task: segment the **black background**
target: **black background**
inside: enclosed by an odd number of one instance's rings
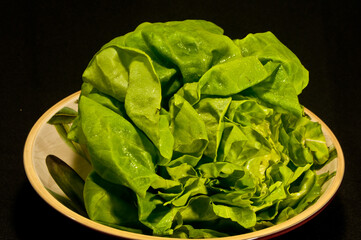
[[[312,220],[301,227],[275,239],[361,239],[361,197],[359,187],[361,180],[361,158],[360,154],[361,136],[360,45],[361,45],[359,16],[360,12],[359,4],[355,1],[196,1],[86,1],[30,1],[1,3],[0,54],[1,110],[0,193],[0,239],[74,239],[77,235],[84,239],[113,239],[85,227],[67,218],[52,208],[36,194],[27,180],[23,167],[23,149],[27,135],[35,122],[46,110],[63,98],[80,89],[82,73],[93,55],[105,43],[115,37],[131,31],[139,24],[145,21],[152,22],[191,19],[203,19],[212,21],[223,28],[226,35],[232,38],[243,38],[249,33],[271,31],[296,54],[310,73],[310,83],[300,97],[301,103],[319,116],[332,130],[340,142],[345,155],[346,170],[343,182],[336,196],[327,208]]]

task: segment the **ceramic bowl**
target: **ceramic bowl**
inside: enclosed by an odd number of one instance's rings
[[[47,123],[52,116],[62,108],[66,106],[77,110],[77,102],[80,92],[76,92],[57,103],[41,116],[31,130],[26,141],[24,152],[24,165],[27,176],[31,184],[37,193],[49,204],[59,212],[79,223],[98,231],[122,238],[133,239],[164,239],[159,237],[128,232],[109,227],[93,221],[78,214],[65,206],[57,200],[49,193],[48,189],[61,195],[64,195],[50,175],[47,169],[45,161],[46,156],[50,154],[57,156],[78,172],[81,177],[85,178],[91,169],[91,166],[85,161],[79,161],[79,156],[72,151],[59,136],[53,125]],[[300,226],[311,219],[326,207],[336,193],[341,183],[344,173],[345,165],[342,150],[338,141],[329,128],[317,116],[307,109],[304,111],[315,121],[320,122],[328,144],[333,145],[336,149],[339,156],[319,171],[320,173],[328,171],[332,172],[336,170],[336,175],[323,186],[321,197],[311,206],[296,216],[284,222],[268,228],[254,232],[240,235],[222,238],[228,240],[235,239],[239,240],[244,239],[268,239],[282,234],[292,230]]]

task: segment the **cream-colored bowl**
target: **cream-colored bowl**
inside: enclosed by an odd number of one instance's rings
[[[66,162],[85,179],[91,168],[87,162],[83,160],[69,148],[59,136],[54,127],[46,122],[56,113],[65,106],[77,109],[77,102],[80,92],[76,92],[56,104],[45,113],[41,117],[32,128],[25,143],[24,156],[24,165],[27,176],[34,189],[47,203],[63,214],[79,223],[96,230],[115,236],[131,239],[165,239],[160,237],[138,234],[120,230],[97,223],[76,213],[63,205],[50,194],[47,189],[49,189],[59,194],[64,195],[52,178],[49,173],[46,166],[45,159],[47,155],[52,154],[57,156]],[[327,171],[331,172],[336,170],[336,175],[323,186],[323,193],[316,203],[298,215],[280,224],[258,231],[240,235],[222,238],[226,240],[237,239],[256,239],[269,238],[280,235],[293,229],[301,225],[309,220],[326,207],[337,191],[341,183],[344,173],[345,165],[342,150],[338,141],[329,128],[313,113],[306,109],[305,112],[314,120],[321,124],[328,143],[336,148],[338,155],[339,156],[319,171],[321,173]]]

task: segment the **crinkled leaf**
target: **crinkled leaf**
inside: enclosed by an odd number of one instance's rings
[[[272,75],[268,80],[264,81],[252,88],[255,94],[261,99],[274,105],[290,111],[299,116],[302,114],[302,110],[299,104],[297,97],[308,84],[308,71],[303,66],[295,54],[284,45],[270,32],[263,33],[249,34],[243,39],[235,40],[235,44],[241,49],[242,56],[256,56],[262,62]]]
[[[223,218],[228,218],[237,223],[245,228],[249,228],[254,226],[256,222],[256,216],[255,212],[248,207],[236,207],[223,205],[213,204],[213,209],[216,215],[217,215]]]
[[[195,166],[200,159],[202,155],[208,144],[208,139],[206,126],[202,119],[191,105],[180,96],[176,93],[170,104],[171,128],[174,138],[174,157],[182,157],[182,158],[175,161],[180,162],[187,162],[192,165]],[[183,157],[181,156],[187,155],[187,157]]]
[[[270,61],[282,64],[286,72],[290,77],[289,81],[292,83],[294,89],[297,95],[301,93],[303,89],[307,86],[309,80],[308,77],[308,72],[303,66],[300,61],[294,53],[276,38],[276,36],[270,32],[265,32],[263,33],[249,34],[244,38],[239,40],[235,40],[235,44],[240,48],[242,56],[257,56],[262,63],[265,64]]]
[[[174,71],[179,69],[184,83],[198,81],[201,76],[212,66],[225,61],[235,56],[240,56],[240,51],[227,36],[223,35],[223,29],[210,22],[199,20],[187,20],[181,22],[175,21],[164,23],[144,23],[137,28],[133,33],[128,35],[125,40],[125,45],[140,49],[148,54],[159,66],[159,73],[161,82],[167,82],[172,80],[171,75]]]
[[[184,222],[205,221],[211,221],[217,219],[218,217],[214,212],[213,210],[212,201],[209,197],[204,195],[200,195],[192,198],[190,200],[186,207],[180,210],[181,215]]]
[[[247,136],[243,133],[237,125],[233,123],[225,122],[225,124],[222,137],[218,151],[217,156],[217,161],[224,162],[224,161],[229,162],[233,162],[237,163],[237,160],[242,151],[244,146],[248,140]]]
[[[238,100],[233,100],[230,105],[226,114],[226,117],[230,120],[243,125],[259,124],[263,122],[266,118],[270,117],[273,113],[273,109],[266,107],[265,106],[260,104],[256,99],[248,98],[244,98],[246,99]]]
[[[173,229],[171,229],[172,224],[177,212],[175,208],[169,205],[168,206],[164,206],[162,201],[160,197],[154,194],[147,192],[144,198],[137,195],[138,211],[139,218],[140,222],[146,226],[151,229],[154,235],[170,235],[173,233]]]
[[[231,98],[204,98],[194,106],[197,112],[202,120],[205,124],[209,142],[208,143],[207,147],[204,152],[204,155],[213,159],[216,158],[218,148],[221,138],[224,126],[223,118],[226,112],[231,101]]]

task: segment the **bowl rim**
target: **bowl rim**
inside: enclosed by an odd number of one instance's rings
[[[54,198],[46,189],[41,182],[39,177],[37,176],[35,168],[33,164],[32,157],[34,142],[41,128],[51,117],[55,113],[59,110],[66,104],[73,100],[77,100],[80,94],[79,90],[58,102],[45,112],[36,122],[31,129],[27,137],[24,148],[23,157],[23,162],[26,175],[33,188],[42,199],[59,212],[69,218],[83,225],[92,229],[112,236],[130,239],[142,239],[157,240],[164,239],[164,237],[153,236],[130,232],[114,228],[98,223],[78,214],[63,205]],[[338,155],[337,162],[337,170],[332,183],[315,203],[297,215],[284,222],[258,231],[232,236],[220,238],[209,238],[212,239],[232,240],[253,239],[267,239],[284,234],[302,225],[310,220],[323,210],[333,198],[340,186],[344,175],[345,165],[344,156],[339,142],[331,130],[322,120],[305,107],[305,113],[313,119],[321,124],[323,131],[327,133],[336,149]]]

